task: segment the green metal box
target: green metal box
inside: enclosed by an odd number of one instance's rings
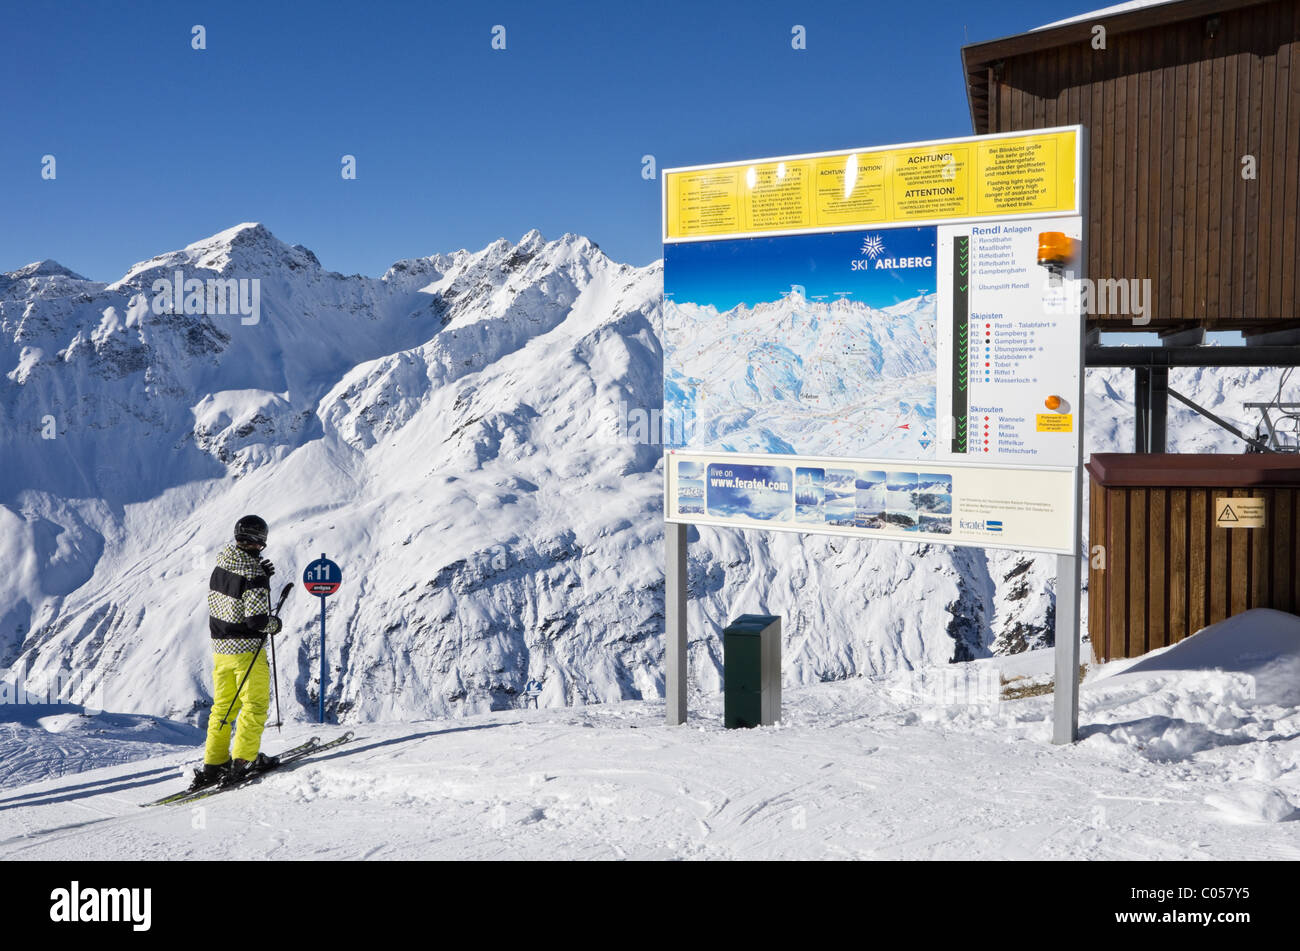
[[[780,718],[780,655],[781,625],[779,617],[747,614],[737,618],[723,631],[724,665],[724,724],[727,729],[772,725]]]

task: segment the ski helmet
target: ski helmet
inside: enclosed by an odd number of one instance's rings
[[[255,515],[248,515],[239,519],[236,524],[234,535],[237,544],[250,544],[265,546],[268,535],[268,527],[266,522],[261,518]]]

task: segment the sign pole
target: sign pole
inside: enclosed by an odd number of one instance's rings
[[[666,724],[670,726],[686,724],[688,714],[687,691],[688,666],[687,635],[687,525],[665,522],[666,557],[665,592],[665,678]]]
[[[1073,482],[1073,555],[1057,555],[1057,575],[1054,660],[1055,676],[1053,692],[1053,744],[1071,745],[1078,739],[1081,620],[1080,615],[1081,604],[1082,492],[1082,470],[1085,368],[1083,362],[1083,343],[1086,333],[1085,319],[1080,314],[1080,362],[1078,391],[1081,397],[1077,413],[1079,439],[1077,450],[1078,454]]]
[[[1054,658],[1055,675],[1053,694],[1053,744],[1072,745],[1078,740],[1080,644],[1081,638],[1081,557],[1088,557],[1090,552],[1081,555],[1083,537],[1083,492],[1082,485],[1086,391],[1086,363],[1087,327],[1086,314],[1080,312],[1078,316],[1079,351],[1078,375],[1077,440],[1073,487],[1073,537],[1072,554],[1057,556],[1057,601]],[[1089,217],[1087,213],[1090,185],[1088,160],[1081,158],[1078,171],[1081,218],[1081,250],[1074,270],[1079,279],[1088,277]],[[1089,155],[1087,130],[1079,129],[1080,157]]]
[[[326,597],[320,594],[319,599],[321,611],[320,624],[320,681],[319,704],[319,722],[323,724],[325,720],[325,695],[326,673],[325,638],[326,610]]]
[[[1078,738],[1080,639],[1080,592],[1081,572],[1079,555],[1058,555],[1057,560],[1057,582],[1055,648],[1054,718],[1053,743],[1060,745],[1073,744]]]
[[[303,574],[303,582],[308,592],[317,596],[320,601],[320,672],[318,719],[321,724],[325,723],[326,659],[326,598],[337,591],[341,583],[341,570],[337,564],[331,561],[322,552],[320,559],[308,565]]]

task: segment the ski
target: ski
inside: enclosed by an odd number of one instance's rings
[[[278,765],[273,768],[256,772],[237,783],[227,786],[216,785],[170,800],[168,804],[175,805],[190,803],[221,793],[243,788],[258,781],[265,775],[278,772],[310,756],[339,746],[353,739],[355,734],[350,731],[327,743],[320,743],[317,737],[312,739],[317,741],[304,750],[296,748],[283,754]]]
[[[312,736],[306,741],[279,754],[281,765],[288,761],[292,761],[313,750],[320,745],[320,737]],[[199,790],[184,790],[151,802],[141,803],[141,807],[149,807],[177,802],[202,792],[208,792],[218,787],[205,787]]]

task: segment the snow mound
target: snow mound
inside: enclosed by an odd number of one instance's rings
[[[1255,609],[1217,623],[1174,645],[1134,659],[1115,661],[1095,671],[1085,682],[1080,701],[1081,741],[1104,754],[1124,757],[1134,753],[1151,763],[1229,762],[1233,765],[1223,778],[1246,784],[1221,793],[1210,803],[1226,815],[1241,821],[1281,821],[1291,816],[1292,806],[1277,784],[1295,785],[1294,769],[1300,762],[1295,750],[1300,725],[1300,618],[1273,610]]]
[[[1277,789],[1265,786],[1251,786],[1233,789],[1228,792],[1208,794],[1204,801],[1219,810],[1227,819],[1236,822],[1262,822],[1275,823],[1300,818],[1300,814],[1287,797]]]
[[[1213,670],[1243,674],[1254,687],[1254,698],[1258,703],[1300,706],[1300,617],[1269,609],[1252,609],[1204,629],[1173,645],[1136,658],[1107,664],[1093,679],[1115,683],[1135,678],[1165,675],[1177,671],[1204,671]]]

